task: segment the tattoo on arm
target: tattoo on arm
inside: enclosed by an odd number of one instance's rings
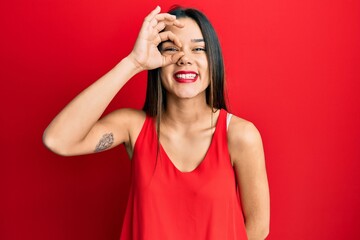
[[[105,150],[109,148],[113,144],[114,140],[113,133],[106,133],[108,134],[104,134],[97,145],[96,144],[95,152],[100,152]]]

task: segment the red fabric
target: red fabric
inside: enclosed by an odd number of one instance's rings
[[[197,168],[190,172],[181,172],[173,164],[160,144],[159,156],[157,160],[157,136],[154,119],[147,117],[135,145],[132,163],[132,183],[121,236],[120,240],[152,240],[156,239],[163,240],[167,239],[176,240],[192,239],[205,240],[230,240],[234,239],[241,240],[247,239],[238,191],[236,183],[235,174],[230,161],[227,143],[226,124],[226,111],[221,109],[211,144],[204,159]]]

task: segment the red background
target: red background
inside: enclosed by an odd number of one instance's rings
[[[206,13],[218,32],[224,53],[231,111],[255,123],[263,135],[271,194],[271,232],[268,239],[284,240],[293,239],[360,239],[359,225],[360,183],[358,175],[360,155],[360,6],[359,1],[343,0],[324,1],[316,0],[221,1],[196,0],[176,2],[186,6],[195,6]],[[165,0],[153,1],[86,0],[35,0],[31,1],[17,0],[2,3],[0,16],[1,28],[1,107],[0,224],[0,239],[118,239],[127,197],[130,164],[122,147],[94,155],[64,158],[57,156],[45,149],[41,142],[42,132],[54,116],[79,92],[109,70],[131,50],[144,16],[159,3],[165,11],[172,4]],[[146,74],[142,72],[132,80],[109,107],[109,111],[121,107],[141,108],[145,96]]]

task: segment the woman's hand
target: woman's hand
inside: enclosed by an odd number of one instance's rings
[[[165,31],[161,32],[166,26],[170,26],[183,27],[183,24],[176,20],[176,16],[165,13],[160,13],[160,7],[158,6],[145,18],[140,31],[134,47],[132,51],[128,57],[140,70],[149,70],[161,67],[163,67],[172,63],[176,63],[183,55],[183,53],[179,52],[173,55],[163,56],[158,49],[158,46],[161,42],[169,40],[179,47],[181,47],[181,44],[178,38],[170,31]]]

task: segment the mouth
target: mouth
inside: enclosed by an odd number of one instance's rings
[[[192,71],[177,71],[173,76],[176,81],[180,83],[192,83],[196,81],[198,77],[198,74],[196,72]]]

